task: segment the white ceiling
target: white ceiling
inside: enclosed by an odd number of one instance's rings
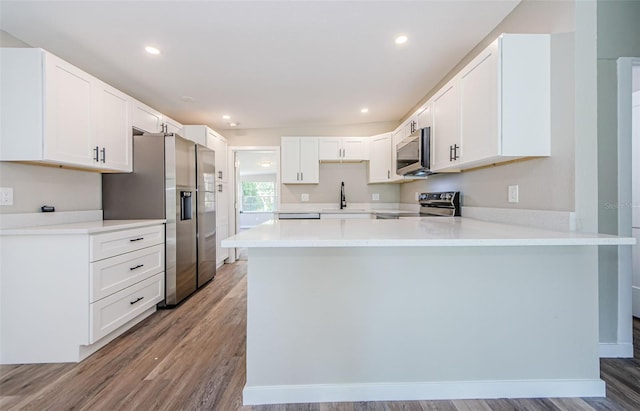
[[[303,125],[340,125],[400,120],[433,86],[510,12],[521,0],[359,1],[2,1],[0,5],[0,28],[32,46],[44,48],[184,124],[206,124],[218,130],[230,128],[221,115],[228,113],[243,128],[289,127]],[[409,36],[409,42],[400,48],[394,44],[395,36],[402,33]],[[161,56],[151,56],[143,51],[148,44],[161,48]],[[369,107],[369,114],[360,114],[361,107]],[[192,102],[181,101],[184,95],[193,98]]]

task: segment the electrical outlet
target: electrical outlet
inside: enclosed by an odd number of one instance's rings
[[[0,190],[0,205],[10,206],[13,205],[13,188],[9,188],[1,187]]]
[[[309,200],[309,195],[308,193],[305,193],[301,194],[301,201],[306,202],[310,201]]]
[[[380,196],[379,193],[373,193],[372,196],[372,201],[378,201],[380,200]]]
[[[512,185],[508,186],[508,202],[511,203],[518,203],[519,201],[519,186],[517,185]]]

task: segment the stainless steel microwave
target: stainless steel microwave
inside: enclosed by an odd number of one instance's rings
[[[426,176],[434,173],[430,171],[430,127],[425,127],[418,130],[397,144],[396,149],[396,174],[406,176]]]

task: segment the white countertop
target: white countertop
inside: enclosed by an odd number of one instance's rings
[[[424,218],[389,220],[363,219],[309,220],[272,220],[222,241],[222,246],[226,248],[237,247],[402,247],[427,246],[519,246],[594,245],[635,245],[635,239],[601,234],[553,231],[528,227],[495,223],[459,217],[422,217]]]
[[[0,235],[48,235],[71,234],[94,234],[133,228],[143,227],[153,225],[163,224],[167,220],[159,219],[146,219],[142,220],[98,220],[63,224],[51,225],[44,225],[31,227],[4,229],[0,231]]]

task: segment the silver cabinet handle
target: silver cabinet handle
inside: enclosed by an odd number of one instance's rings
[[[218,192],[223,192],[223,186],[222,184],[218,184]]]
[[[390,179],[390,170],[388,170],[388,177],[386,178]]]
[[[299,180],[304,181],[303,172],[300,172],[301,178],[301,179]]]
[[[220,179],[224,178],[222,176],[222,174],[223,176],[222,171],[218,171],[218,178]]]
[[[99,162],[99,147],[97,146],[94,148],[95,154],[94,160],[97,162]]]
[[[105,163],[106,161],[106,149],[104,146],[101,150],[102,156],[102,163]]]

